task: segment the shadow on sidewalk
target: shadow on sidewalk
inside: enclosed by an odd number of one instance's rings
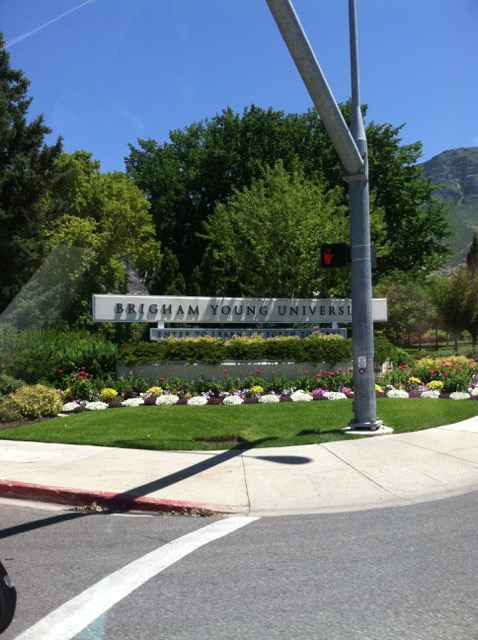
[[[265,438],[250,442],[245,440],[236,446],[179,471],[173,473],[166,477],[135,487],[115,496],[118,501],[124,498],[135,498],[142,497],[150,493],[172,485],[183,480],[190,478],[202,472],[215,467],[244,453],[265,442],[271,441],[276,438]],[[74,519],[92,515],[107,514],[111,512],[107,510],[102,512],[87,511],[63,513],[7,528],[0,529],[0,539],[5,538]],[[278,455],[254,456],[261,459],[284,464],[306,464],[312,460],[304,456]]]
[[[135,497],[144,496],[172,485],[176,483],[192,477],[202,472],[210,469],[241,455],[245,452],[266,442],[275,440],[275,438],[263,438],[251,442],[244,440],[239,444],[228,450],[207,458],[199,462],[171,474],[165,477],[128,490],[122,493],[117,495],[117,498],[126,497]],[[298,456],[256,456],[263,459],[286,464],[302,464],[310,462],[309,458]]]

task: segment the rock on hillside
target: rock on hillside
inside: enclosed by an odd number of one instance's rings
[[[447,203],[449,208],[449,220],[456,233],[455,237],[450,240],[450,247],[454,254],[450,262],[452,267],[462,262],[471,243],[474,232],[478,232],[478,147],[448,150],[423,163],[424,175],[431,178],[433,184],[439,187],[434,196],[444,199]]]

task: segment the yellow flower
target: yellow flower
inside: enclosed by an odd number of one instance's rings
[[[252,393],[255,395],[263,393],[264,389],[260,386],[259,385],[255,385],[250,389],[251,393]]]
[[[103,402],[109,402],[114,401],[118,394],[116,390],[112,388],[103,388],[100,392],[99,396],[99,400]]]
[[[162,395],[163,391],[161,387],[156,386],[152,386],[154,387],[149,388],[146,393],[149,395]]]
[[[440,390],[443,388],[444,384],[442,381],[437,380],[433,380],[427,384],[427,388],[430,389],[435,389]]]

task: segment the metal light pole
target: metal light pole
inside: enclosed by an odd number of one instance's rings
[[[352,337],[354,372],[354,411],[355,417],[350,426],[356,429],[369,429],[375,432],[383,423],[376,416],[375,376],[374,369],[374,346],[372,312],[371,251],[370,240],[369,189],[367,143],[361,108],[359,78],[357,25],[355,0],[349,0],[349,16],[352,94],[351,105],[352,109],[351,124],[352,135],[364,163],[364,170],[355,176],[343,175],[349,185],[350,207],[350,234],[352,263],[351,267],[352,283]]]
[[[290,0],[266,0],[286,44],[344,167],[344,179],[349,184],[352,269],[352,325],[354,396],[353,409],[355,418],[349,425],[350,430],[366,433],[386,429],[376,415],[372,305],[371,267],[367,145],[360,104],[355,0],[349,0],[352,85],[352,125],[350,131],[345,122],[304,32]]]

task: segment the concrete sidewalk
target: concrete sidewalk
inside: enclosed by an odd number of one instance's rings
[[[0,497],[23,498],[91,508],[93,501],[101,508],[160,511],[206,515],[218,513],[229,514],[273,515],[315,513],[406,505],[450,496],[478,489],[478,417],[460,423],[413,433],[368,438],[317,445],[220,451],[155,451],[0,440]]]

